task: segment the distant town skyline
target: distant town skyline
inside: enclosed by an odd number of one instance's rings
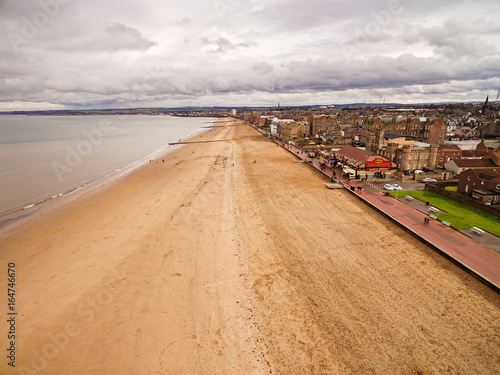
[[[361,103],[424,103],[485,101],[486,95],[494,103],[500,84],[500,3],[494,0],[461,1],[430,0],[315,0],[305,3],[294,0],[230,0],[167,2],[127,0],[99,2],[92,0],[0,0],[0,111],[201,106],[274,106],[279,102],[284,106]]]

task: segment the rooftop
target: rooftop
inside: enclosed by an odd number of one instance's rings
[[[384,138],[389,139],[399,138],[402,137],[415,139],[415,137],[397,133],[385,133],[384,136]]]
[[[365,161],[365,157],[366,158],[370,156],[375,154],[374,153],[366,150],[364,150],[348,145],[337,151],[337,154],[352,159],[361,161]]]
[[[454,159],[452,160],[458,167],[463,168],[494,168],[498,166],[492,161],[493,160],[488,159]]]
[[[475,189],[477,190],[473,190],[473,192],[483,195],[500,195],[500,193],[492,190],[482,189]]]

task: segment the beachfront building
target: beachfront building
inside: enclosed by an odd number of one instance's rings
[[[275,117],[273,117],[270,123],[270,131],[271,135],[275,136],[279,136],[278,131],[279,120]]]
[[[281,139],[292,139],[297,137],[296,128],[296,123],[294,120],[288,119],[280,119],[278,120],[277,129],[278,137]]]
[[[438,149],[438,145],[432,145],[428,147],[413,146],[406,145],[396,151],[396,156],[395,161],[398,165],[398,171],[404,171],[423,170],[424,168],[433,169],[435,168],[437,153]]]
[[[306,118],[305,120],[301,121],[297,121],[297,132],[298,138],[303,138],[307,137],[310,133],[310,125]]]
[[[344,170],[354,170],[356,177],[372,179],[381,177],[386,178],[390,177],[392,173],[396,170],[397,165],[384,157],[375,153],[348,145],[339,150],[334,152],[335,157],[337,161]]]
[[[379,154],[390,160],[398,165],[398,171],[408,171],[426,168],[433,169],[435,166],[438,147],[437,145],[429,145],[418,142],[415,141],[415,137],[394,133],[384,133],[383,147],[379,150]]]
[[[310,129],[309,128],[309,123],[304,121],[296,121],[292,119],[277,119],[276,127],[276,131],[279,138],[288,140],[291,139],[305,138],[309,133]]]
[[[364,120],[362,128],[361,141],[366,145],[366,149],[377,153],[383,146],[384,142],[384,136],[386,133],[412,137],[418,142],[440,145],[444,143],[446,131],[446,123],[439,117],[418,117],[408,118],[400,116],[396,117],[368,117]]]
[[[323,114],[321,115],[312,115],[310,118],[310,135],[314,136],[322,132],[329,132],[338,126],[338,117],[335,115],[327,115]]]

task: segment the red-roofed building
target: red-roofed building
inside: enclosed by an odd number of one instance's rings
[[[463,171],[460,175],[457,191],[462,193],[471,194],[473,198],[477,199],[483,203],[496,204],[500,204],[500,168],[494,168],[492,169],[470,169]]]
[[[437,164],[443,165],[449,161],[453,159],[456,159],[461,158],[462,152],[462,151],[459,146],[453,145],[441,145],[438,149],[436,161]]]
[[[500,150],[498,150],[493,152],[492,152],[485,156],[485,159],[489,159],[493,161],[496,165],[500,166]]]
[[[457,175],[463,172],[464,170],[474,168],[487,169],[498,168],[498,166],[493,160],[489,159],[454,159],[449,161],[445,164],[445,168],[449,171],[453,171]]]
[[[487,150],[481,149],[483,150],[462,150],[461,154],[461,158],[464,159],[481,159],[485,157],[485,156],[489,154],[489,151]]]
[[[382,156],[375,153],[348,145],[335,152],[335,155],[338,161],[344,166],[351,168],[356,171],[356,177],[384,177],[384,173],[397,169],[397,164],[390,161]]]

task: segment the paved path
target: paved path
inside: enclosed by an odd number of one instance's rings
[[[431,220],[429,224],[424,224],[424,219],[429,216],[399,201],[395,203],[395,199],[390,196],[384,196],[381,192],[366,186],[359,182],[351,183],[356,186],[364,186],[361,192],[349,190],[350,182],[341,177],[342,172],[337,169],[336,175],[348,190],[371,206],[377,209],[435,248],[478,276],[496,289],[500,291],[500,254],[499,254],[475,241],[458,231],[447,226],[436,220]],[[289,151],[329,177],[332,177],[333,170],[329,168],[322,169],[318,159],[310,159],[306,153],[293,145],[286,144],[278,139],[272,139],[277,143]],[[269,137],[268,133],[250,124],[261,133]]]

